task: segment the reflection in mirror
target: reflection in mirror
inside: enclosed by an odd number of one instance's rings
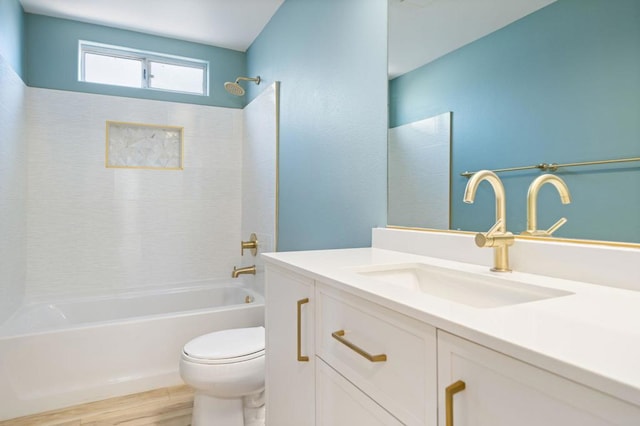
[[[480,38],[389,80],[390,122],[393,128],[451,110],[456,118],[452,125],[451,154],[451,228],[482,232],[493,224],[494,199],[487,185],[480,186],[476,204],[472,208],[461,202],[467,179],[459,174],[468,170],[497,169],[546,163],[574,163],[621,158],[640,157],[640,3],[636,0],[558,0],[525,13],[496,31],[480,34]],[[546,229],[560,217],[567,216],[568,222],[553,236],[640,243],[640,162],[559,168],[555,173],[563,179],[571,190],[573,204],[563,205],[549,184],[540,191],[538,220],[540,228]],[[518,234],[526,229],[526,198],[528,185],[543,172],[535,169],[499,174],[506,188],[509,231]],[[463,0],[452,2],[445,0],[406,0],[400,3],[422,4],[420,8],[429,9],[432,22],[448,5],[528,3],[520,0]],[[440,27],[463,31],[467,26],[450,15],[442,16]],[[419,40],[423,44],[440,43],[443,37]],[[397,23],[390,22],[390,38]],[[390,62],[394,55],[394,45],[390,44]]]
[[[448,229],[450,220],[450,157],[451,113],[447,112],[434,117],[405,124],[389,130],[388,155],[388,224],[426,228]]]

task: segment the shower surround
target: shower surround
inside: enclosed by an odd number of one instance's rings
[[[33,88],[28,88],[27,108],[28,172],[28,210],[26,295],[28,299],[38,299],[61,294],[96,294],[138,287],[159,286],[228,276],[238,258],[241,222],[242,110]],[[184,127],[184,170],[105,169],[105,124],[106,120]]]
[[[5,59],[0,54],[0,236],[0,306],[0,324],[20,305],[25,291],[24,282],[25,282],[27,211],[27,146],[25,142],[25,98],[27,88]]]

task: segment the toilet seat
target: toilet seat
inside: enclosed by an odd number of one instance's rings
[[[197,337],[185,344],[182,355],[185,360],[195,363],[204,364],[225,364],[236,363],[250,360],[264,355],[265,351],[265,334],[264,327],[259,327],[243,328],[218,331]]]

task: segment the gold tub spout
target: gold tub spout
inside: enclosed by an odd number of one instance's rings
[[[234,268],[232,274],[232,278],[237,278],[239,275],[244,274],[248,274],[255,275],[256,273],[256,267],[257,266],[254,265],[250,266],[238,268],[234,266]]]
[[[571,198],[568,187],[564,181],[556,175],[548,174],[543,174],[537,178],[530,184],[527,197],[527,230],[521,233],[523,235],[548,237],[552,235],[554,231],[561,227],[568,220],[562,217],[546,231],[537,229],[537,199],[540,188],[546,183],[552,184],[558,191],[562,203],[567,204],[571,202]]]
[[[506,231],[506,200],[504,187],[500,179],[494,172],[487,170],[482,170],[473,174],[467,184],[464,195],[463,201],[470,204],[474,202],[477,189],[480,183],[484,180],[488,181],[494,190],[496,203],[496,221],[489,231],[482,233],[478,233],[475,238],[476,245],[479,247],[494,247],[494,265],[491,270],[497,272],[507,272],[511,271],[509,264],[508,247],[513,244],[514,240],[513,233]]]

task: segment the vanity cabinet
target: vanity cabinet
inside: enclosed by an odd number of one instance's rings
[[[439,426],[557,426],[572,425],[589,426],[616,425],[635,426],[640,425],[640,408],[579,384],[479,345],[439,330],[438,335],[438,366]],[[452,419],[447,423],[447,416],[453,415]]]
[[[268,425],[281,426],[299,426],[314,425],[315,411],[315,382],[314,309],[315,305],[313,280],[283,269],[269,266],[266,270],[266,279],[265,294],[267,302],[265,306],[266,352],[265,358],[266,406],[266,421]]]
[[[268,426],[347,426],[356,425],[465,426],[600,426],[605,425],[640,426],[640,407],[444,331],[416,319],[347,292],[340,285],[314,280],[273,265],[268,265],[266,291],[266,409]]]

